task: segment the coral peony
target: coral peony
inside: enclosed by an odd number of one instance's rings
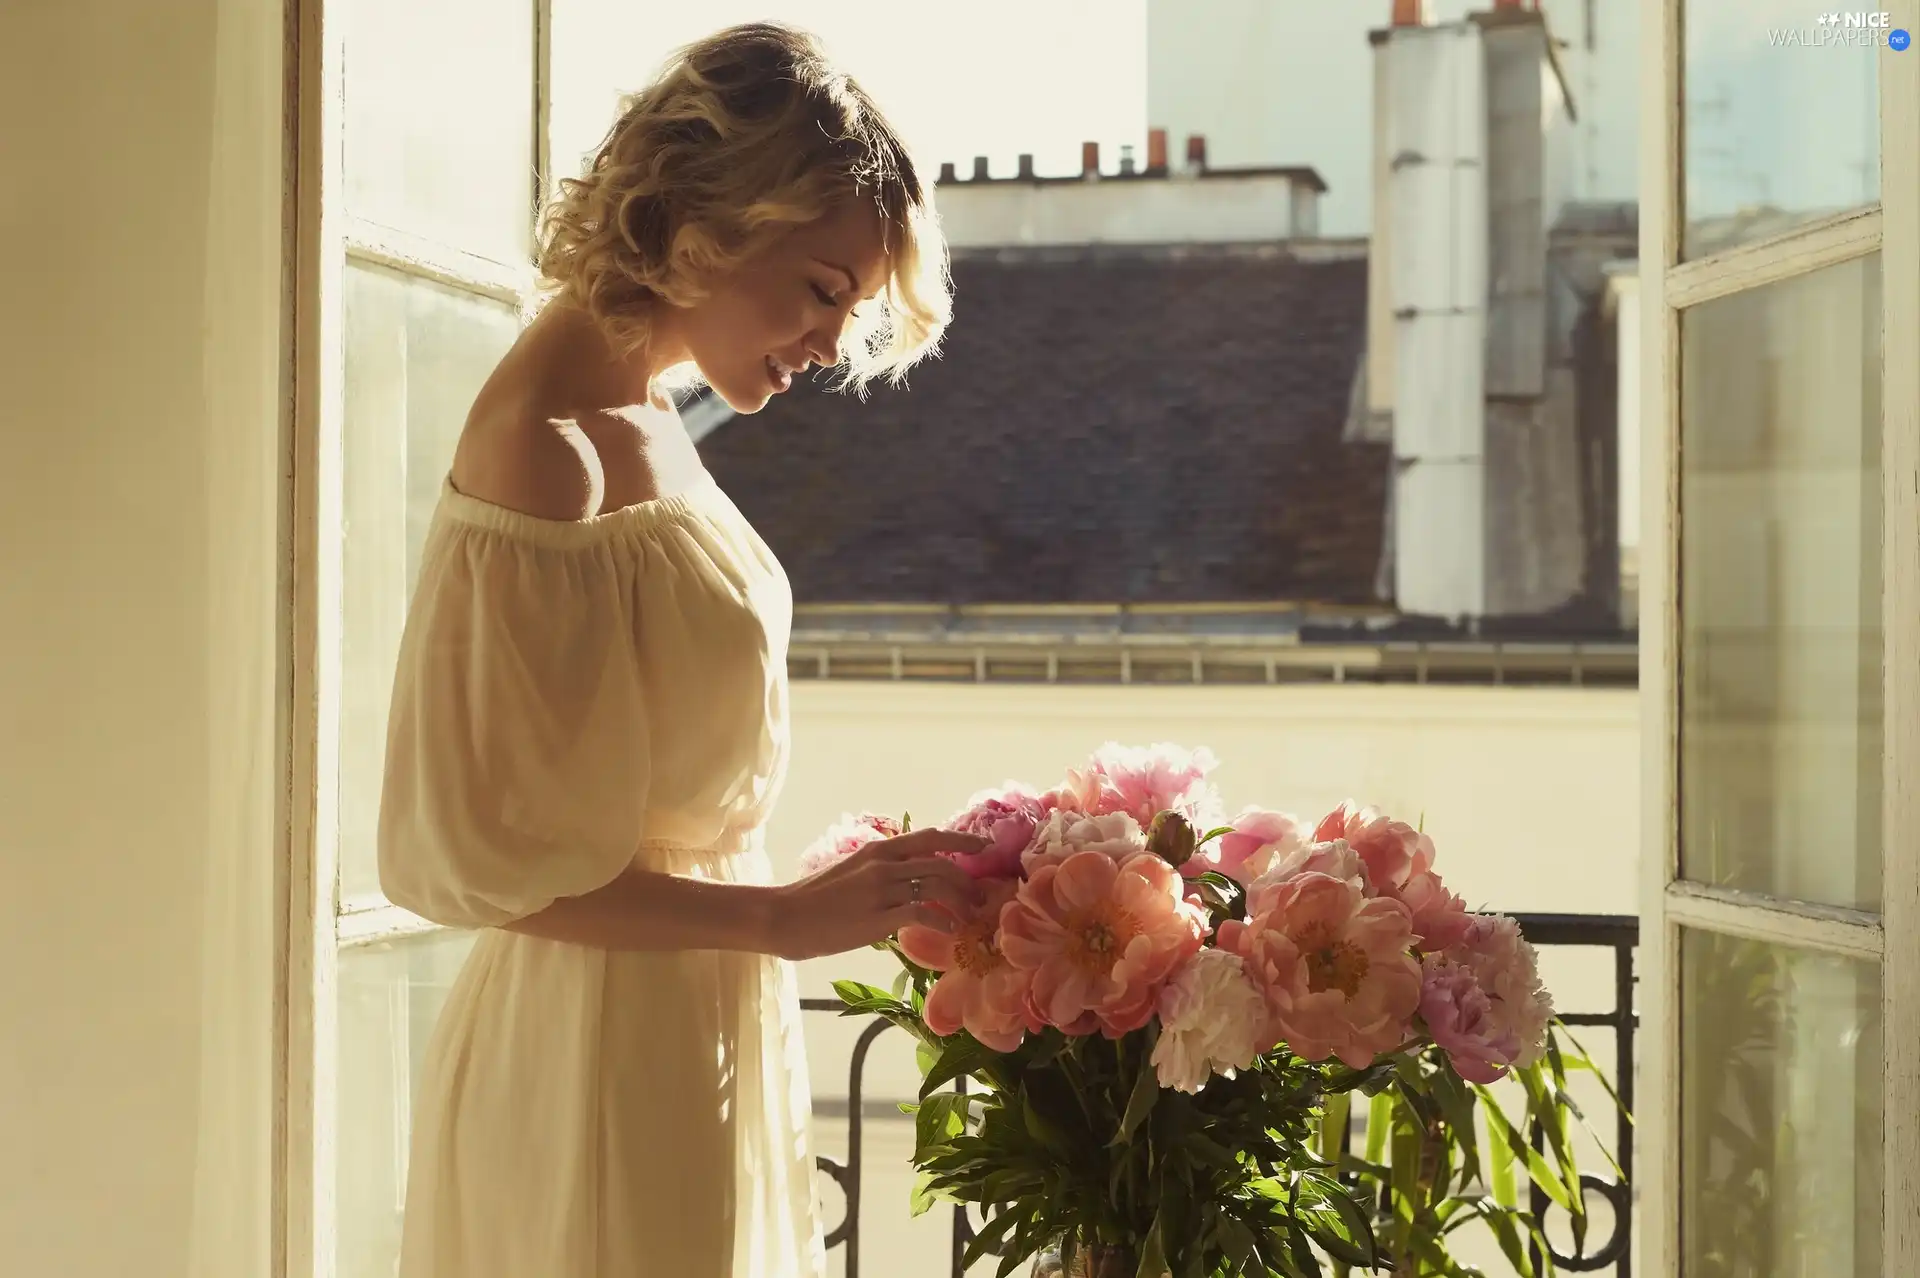
[[[1420,1014],[1436,1044],[1445,1051],[1461,1077],[1473,1083],[1488,1084],[1499,1080],[1520,1055],[1520,1043],[1512,1025],[1505,1023],[1469,965],[1437,953],[1424,958]]]
[[[885,838],[898,837],[902,832],[901,823],[894,818],[868,813],[857,816],[848,813],[803,852],[799,864],[800,877],[809,877],[833,866],[866,844]]]
[[[1028,1013],[1026,997],[1032,974],[1011,966],[997,944],[1001,911],[1015,896],[1018,884],[1012,879],[993,879],[984,883],[985,901],[955,934],[912,924],[899,933],[900,948],[913,963],[942,974],[928,993],[923,1016],[928,1029],[944,1037],[963,1028],[987,1047],[1006,1053],[1018,1047],[1026,1031],[1042,1028]]]
[[[1000,789],[981,792],[968,801],[968,806],[946,823],[946,829],[992,839],[991,846],[979,853],[957,854],[952,858],[977,879],[1015,878],[1021,874],[1023,858],[1047,816],[1038,792],[1012,781]]]
[[[1424,952],[1440,951],[1457,942],[1465,933],[1471,919],[1461,899],[1448,890],[1433,869],[1435,850],[1431,839],[1407,824],[1391,819],[1376,810],[1346,803],[1323,819],[1314,833],[1315,842],[1344,839],[1364,862],[1372,891],[1403,902],[1412,917],[1415,936]]]
[[[1183,880],[1164,860],[1143,852],[1119,862],[1103,851],[1081,851],[1036,869],[1001,915],[1000,948],[1012,965],[1032,974],[1028,1005],[1036,1017],[1069,1033],[1084,1034],[1098,1028],[1112,1038],[1142,1027],[1151,1019],[1161,987],[1183,961],[1201,947],[1206,928],[1206,914],[1183,898]]]
[[[1322,875],[1351,883],[1368,896],[1365,866],[1344,839],[1321,843],[1301,842],[1270,863],[1261,875],[1247,883],[1248,914],[1258,914],[1267,910],[1279,889],[1293,879],[1306,874]]]
[[[1307,844],[1299,822],[1288,814],[1250,807],[1231,820],[1231,832],[1220,836],[1199,858],[1207,863],[1206,867],[1247,885],[1265,874],[1286,857]]]
[[[1144,852],[1147,846],[1144,830],[1130,815],[1119,813],[1091,816],[1069,809],[1054,809],[1039,827],[1023,859],[1024,868],[1029,876],[1046,866],[1059,864],[1078,851],[1099,851],[1117,862]]]
[[[1243,923],[1230,921],[1221,927],[1218,945],[1241,956],[1255,982],[1262,988],[1273,1016],[1272,1032],[1304,1059],[1317,1062],[1334,1055],[1350,1067],[1362,1068],[1406,1041],[1421,995],[1421,967],[1411,955],[1412,931],[1407,908],[1392,899],[1367,897],[1356,882],[1319,873],[1302,873],[1275,885],[1262,897],[1262,909]]]
[[[1258,1055],[1268,1016],[1264,995],[1247,975],[1241,958],[1219,948],[1205,948],[1192,955],[1164,986],[1157,1003],[1161,1029],[1151,1058],[1161,1085],[1191,1094],[1199,1091],[1214,1073],[1231,1077],[1235,1071],[1249,1067]]]
[[[1146,830],[1160,811],[1179,811],[1203,832],[1218,823],[1219,801],[1206,776],[1217,766],[1214,756],[1206,749],[1190,750],[1166,742],[1141,749],[1109,742],[1096,752],[1085,769],[1070,771],[1064,784],[1050,796],[1054,804],[1093,815],[1125,812]]]
[[[1510,1063],[1523,1068],[1536,1063],[1544,1052],[1553,1011],[1552,998],[1539,977],[1536,951],[1522,936],[1518,923],[1510,917],[1495,915],[1470,916],[1465,934],[1444,957],[1469,969],[1489,1000],[1493,1037],[1504,1042],[1510,1034],[1516,1053]]]

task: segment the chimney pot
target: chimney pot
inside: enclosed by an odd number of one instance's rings
[[[1029,180],[1034,179],[1034,156],[1030,154],[1021,154],[1018,158],[1018,175],[1020,179]]]
[[[990,176],[989,167],[989,158],[985,156],[976,156],[973,161],[972,180],[977,181],[988,181]]]
[[[1165,172],[1168,167],[1168,131],[1163,128],[1149,129],[1147,169],[1150,172]]]
[[[1100,171],[1099,144],[1094,141],[1083,142],[1082,151],[1082,177],[1097,177]]]
[[[1123,144],[1120,149],[1120,173],[1131,176],[1135,171],[1135,163],[1133,147],[1127,144]]]
[[[951,162],[944,162],[940,167],[938,183],[943,184],[951,184],[957,181],[957,172],[955,164]]]
[[[1425,26],[1430,24],[1430,0],[1393,0],[1392,17],[1392,25],[1396,27]]]
[[[1204,135],[1195,134],[1187,138],[1186,159],[1189,169],[1204,171],[1207,166],[1207,143]]]

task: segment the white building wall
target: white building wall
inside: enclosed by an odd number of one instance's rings
[[[1225,243],[1267,242],[1316,233],[1315,191],[1285,174],[1253,174],[1199,178],[1183,176],[1034,183],[1007,181],[942,183],[935,197],[949,243],[956,248],[1038,245]]]

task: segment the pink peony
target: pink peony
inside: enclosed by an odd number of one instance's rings
[[[898,934],[902,951],[918,966],[942,973],[929,992],[924,1009],[924,1022],[936,1035],[950,1035],[963,1028],[989,1048],[1006,1053],[1018,1047],[1026,1031],[1042,1028],[1027,1012],[1027,991],[1032,975],[1010,965],[998,945],[999,920],[1004,906],[1014,898],[1018,884],[1012,879],[994,879],[984,883],[985,902],[955,935],[919,925],[908,925]]]
[[[1205,749],[1191,750],[1164,743],[1145,748],[1125,747],[1110,741],[1096,752],[1085,769],[1070,771],[1064,784],[1049,797],[1055,805],[1099,816],[1123,811],[1145,830],[1151,826],[1154,817],[1163,810],[1175,810],[1192,820],[1201,835],[1218,823],[1219,803],[1206,777],[1218,765],[1213,755]]]
[[[1444,954],[1446,959],[1469,969],[1490,1003],[1488,1039],[1515,1045],[1510,1064],[1524,1068],[1537,1062],[1544,1052],[1553,1011],[1552,998],[1539,977],[1536,951],[1522,936],[1518,923],[1510,917],[1495,915],[1470,915],[1465,935]]]
[[[1234,1071],[1249,1067],[1259,1053],[1261,1037],[1268,1020],[1263,993],[1248,977],[1240,957],[1211,946],[1197,951],[1178,969],[1159,994],[1160,1032],[1151,1058],[1161,1086],[1196,1094],[1214,1074],[1232,1077]]]
[[[809,877],[833,866],[866,844],[882,839],[896,837],[902,833],[901,823],[894,818],[868,813],[857,816],[843,813],[843,817],[802,853],[799,865],[800,877]]]
[[[1223,923],[1217,945],[1241,956],[1252,978],[1263,990],[1273,1019],[1266,1047],[1283,1040],[1303,1059],[1318,1062],[1334,1055],[1351,1067],[1362,1068],[1406,1042],[1421,993],[1421,968],[1411,955],[1412,931],[1407,909],[1395,900],[1367,897],[1356,882],[1318,873],[1302,873],[1274,886],[1262,899],[1262,910],[1244,922]]]
[[[1291,880],[1305,874],[1321,875],[1351,883],[1368,895],[1365,866],[1344,839],[1321,843],[1301,842],[1270,863],[1262,874],[1247,884],[1248,914],[1259,914],[1269,909],[1279,890]]]
[[[952,858],[977,879],[1017,878],[1022,871],[1022,859],[1047,816],[1038,793],[1013,781],[1000,789],[981,792],[969,800],[967,807],[948,822],[945,828],[991,839],[992,845],[979,853],[959,854]]]
[[[1461,1077],[1473,1083],[1490,1084],[1500,1079],[1520,1054],[1520,1044],[1512,1026],[1504,1022],[1470,966],[1444,955],[1430,954],[1424,960],[1420,1014],[1436,1044],[1444,1050]]]
[[[1313,835],[1316,842],[1343,838],[1358,854],[1365,865],[1373,892],[1401,901],[1408,908],[1421,949],[1430,952],[1445,949],[1464,935],[1471,918],[1462,900],[1447,889],[1433,869],[1435,850],[1430,838],[1402,822],[1393,820],[1376,810],[1346,803],[1323,819]]]
[[[1058,865],[1077,852],[1098,850],[1117,862],[1146,851],[1146,834],[1130,815],[1123,813],[1091,816],[1069,809],[1055,809],[1042,822],[1022,860],[1028,876],[1049,865]]]
[[[1231,821],[1232,832],[1222,835],[1195,860],[1206,862],[1205,868],[1219,872],[1244,885],[1252,883],[1290,854],[1305,845],[1304,833],[1297,820],[1287,814],[1249,807]]]
[[[1201,948],[1206,929],[1206,913],[1184,900],[1181,877],[1161,858],[1142,852],[1120,862],[1101,851],[1081,851],[1034,871],[1001,915],[1000,949],[1014,966],[1032,974],[1028,1006],[1036,1017],[1069,1033],[1086,1034],[1097,1028],[1112,1038],[1140,1028],[1152,1018],[1160,988],[1184,960]]]

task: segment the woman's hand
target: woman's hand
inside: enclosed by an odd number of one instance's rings
[[[830,868],[778,890],[772,923],[773,952],[792,961],[855,950],[885,939],[911,923],[951,932],[978,907],[984,896],[965,870],[939,853],[977,853],[989,845],[988,839],[939,829],[926,829],[868,843]]]

